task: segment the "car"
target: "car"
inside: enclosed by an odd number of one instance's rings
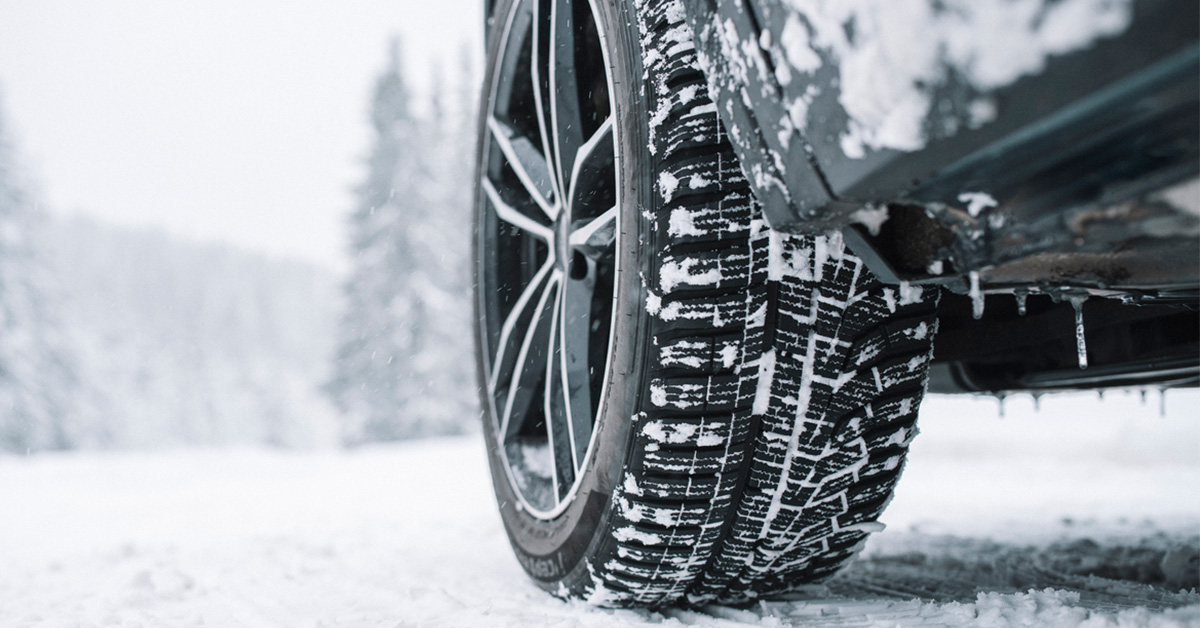
[[[892,496],[926,390],[977,394],[1187,386],[1200,383],[1200,129],[1198,4],[1161,0],[489,0],[473,241],[478,370],[487,450],[499,510],[518,561],[537,584],[555,595],[613,605],[745,603],[831,577],[860,549]]]

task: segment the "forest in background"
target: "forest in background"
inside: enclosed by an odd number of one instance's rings
[[[450,73],[436,68],[430,98],[418,100],[409,87],[398,41],[392,43],[368,104],[374,139],[345,222],[350,269],[344,278],[307,263],[275,259],[222,244],[192,242],[157,230],[120,227],[81,217],[66,217],[46,212],[23,165],[4,111],[0,111],[0,453],[83,448],[146,448],[253,443],[285,447],[351,445],[472,431],[478,423],[471,336],[469,242],[476,78],[466,53]]]

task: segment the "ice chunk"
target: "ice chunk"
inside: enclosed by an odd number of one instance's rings
[[[969,295],[972,301],[972,308],[973,318],[977,320],[981,318],[984,312],[984,304],[985,306],[984,296],[980,288],[978,272],[972,270],[969,274],[970,284],[970,290]]]
[[[1079,368],[1084,369],[1088,368],[1088,363],[1084,323],[1083,321],[1082,308],[1083,302],[1088,298],[1085,296],[1073,296],[1069,298],[1075,313],[1075,331]]]

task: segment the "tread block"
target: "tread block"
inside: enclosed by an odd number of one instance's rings
[[[662,322],[667,324],[663,331],[681,330],[690,331],[744,325],[746,320],[745,297],[735,292],[706,297],[672,295],[662,296],[651,290],[646,309]]]
[[[690,289],[718,290],[741,286],[749,283],[751,273],[750,252],[748,247],[734,245],[715,250],[681,253],[670,252],[663,256],[656,273],[657,287],[662,295]]]
[[[670,203],[658,217],[659,231],[667,234],[671,246],[700,243],[736,242],[745,241],[749,228],[748,221],[753,209],[748,187],[701,203]]]
[[[745,185],[737,160],[731,155],[717,153],[713,161],[696,157],[674,160],[660,171],[656,181],[656,190],[665,204],[694,195],[703,196],[719,195],[724,193],[741,191]]]
[[[685,548],[690,547],[703,543],[706,539],[710,541],[715,536],[713,528],[687,527],[678,527],[666,528],[645,523],[626,522],[615,531],[614,535],[619,544],[625,546]]]
[[[735,478],[729,475],[724,476],[681,476],[659,477],[647,476],[633,482],[634,490],[625,489],[629,493],[657,499],[700,500],[711,501],[731,490]]]
[[[661,502],[647,502],[631,496],[618,497],[618,506],[623,516],[631,522],[636,523],[650,522],[664,527],[685,526],[701,526],[709,521],[710,506],[702,503],[681,502],[677,504],[672,504]]]
[[[666,450],[646,451],[633,463],[635,467],[640,466],[646,473],[694,476],[718,474],[739,466],[746,453],[743,448],[732,448],[728,451],[723,450]]]
[[[665,157],[671,157],[685,152],[709,149],[711,147],[721,147],[726,139],[716,111],[705,108],[695,107],[679,112],[679,122],[667,129],[663,136]],[[675,89],[694,89],[705,90],[706,86],[701,81],[682,86]]]
[[[650,386],[650,403],[659,408],[705,413],[709,413],[733,410],[737,401],[738,377],[731,375],[713,375],[705,377],[684,377],[655,379]]]
[[[742,439],[748,431],[750,419],[744,412],[740,417],[736,415],[723,415],[692,417],[664,416],[640,423],[638,428],[646,443],[645,448],[679,448],[687,450],[703,450],[724,451],[728,444]]]

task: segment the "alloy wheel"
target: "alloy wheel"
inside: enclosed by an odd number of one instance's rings
[[[589,2],[569,0],[526,0],[514,3],[501,31],[502,45],[485,118],[476,243],[486,389],[492,401],[492,422],[511,482],[525,509],[539,518],[553,518],[571,501],[586,462],[608,378],[619,228],[618,159],[605,40]]]

